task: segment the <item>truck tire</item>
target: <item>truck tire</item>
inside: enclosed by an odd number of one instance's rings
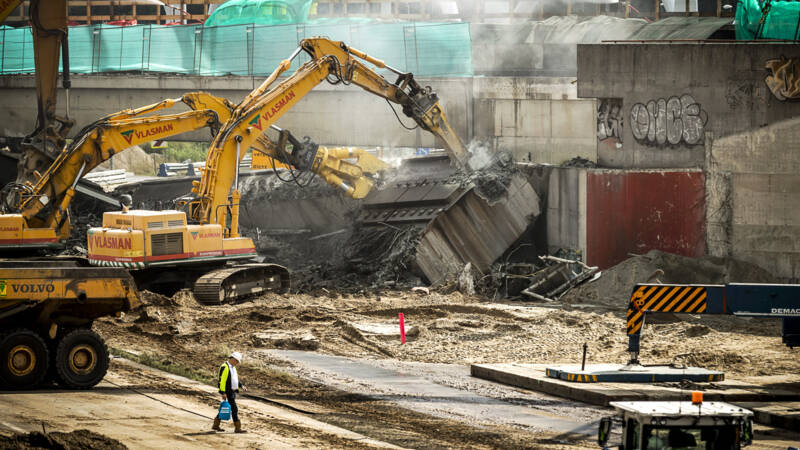
[[[14,389],[32,389],[40,385],[47,374],[49,362],[49,354],[47,346],[43,339],[34,331],[27,329],[17,329],[7,333],[0,338],[0,357],[2,357],[2,364],[0,364],[0,377],[4,384]]]
[[[96,333],[88,329],[76,329],[63,337],[58,345],[55,359],[59,382],[62,386],[73,389],[88,389],[99,383],[106,374],[109,363],[109,355],[104,340]]]

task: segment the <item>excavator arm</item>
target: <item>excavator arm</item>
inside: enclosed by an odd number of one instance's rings
[[[11,0],[0,3],[0,23],[2,23],[18,6],[22,4],[22,0]]]
[[[257,138],[255,144],[251,147],[253,151],[259,152],[291,168],[293,163],[302,164],[302,158],[296,157],[302,152],[314,155],[314,159],[311,163],[312,167],[301,166],[300,170],[310,170],[322,178],[333,187],[340,188],[350,197],[356,199],[364,198],[373,187],[373,181],[367,174],[376,174],[389,167],[386,163],[361,148],[356,149],[339,147],[321,147],[308,140],[301,142],[287,130],[283,130],[273,125],[272,128],[279,132],[279,140],[275,143],[263,134]],[[292,148],[291,155],[287,149],[290,143]],[[356,159],[355,163],[351,163],[346,159]]]
[[[201,92],[185,94],[182,98],[168,99],[154,104],[109,115],[85,127],[73,141],[60,154],[50,167],[42,174],[35,173],[37,180],[35,184],[25,183],[13,183],[4,189],[4,206],[13,213],[0,216],[0,221],[21,221],[24,228],[53,230],[59,240],[68,238],[70,231],[68,208],[74,196],[77,183],[86,173],[124,149],[147,142],[206,127],[210,128],[213,136],[218,130],[222,119],[227,120],[234,105],[226,100]],[[202,108],[176,114],[144,116],[151,113],[172,107],[181,101],[192,108]],[[0,242],[7,241],[0,230]]]
[[[17,182],[34,181],[33,171],[42,171],[51,164],[65,144],[65,139],[74,123],[69,117],[69,91],[71,84],[69,73],[69,59],[67,35],[67,0],[31,0],[30,5],[30,15],[33,37],[35,72],[37,95],[37,120],[35,128],[24,140],[22,145],[23,151],[18,168]],[[66,91],[66,113],[63,117],[56,113],[56,100],[59,69],[59,55],[63,63],[62,84]],[[15,8],[0,13],[6,16]]]
[[[236,222],[239,194],[234,185],[238,177],[238,164],[247,149],[258,145],[260,137],[286,112],[325,79],[334,84],[355,84],[369,92],[401,106],[404,114],[412,119],[423,129],[437,136],[453,160],[463,167],[469,154],[449,124],[436,94],[429,88],[423,88],[414,79],[412,74],[400,72],[381,61],[343,43],[323,38],[304,39],[295,53],[281,64],[266,80],[239,104],[212,143],[201,179],[192,189],[196,199],[189,204],[189,219],[198,223],[216,223],[221,225],[229,237],[238,237]],[[335,152],[320,152],[316,146],[295,145],[287,162],[302,170],[309,170],[327,179],[329,183],[341,185],[350,194],[365,195],[362,188],[347,185],[337,168],[346,167],[339,164]],[[312,58],[293,74],[273,88],[272,84],[291,67],[291,62],[303,50]],[[389,82],[364,63],[369,63],[378,68],[385,68],[398,75],[396,83]],[[233,207],[231,227],[226,226],[229,207]],[[282,160],[287,156],[271,153],[268,148],[265,152]]]

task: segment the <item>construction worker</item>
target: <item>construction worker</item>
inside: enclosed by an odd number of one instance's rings
[[[245,391],[245,387],[239,379],[236,367],[242,360],[242,354],[239,352],[233,352],[230,356],[227,361],[223,362],[219,369],[218,376],[218,387],[222,400],[226,400],[229,402],[236,433],[247,433],[242,429],[238,414],[238,408],[236,402],[236,395],[240,388]],[[215,431],[224,431],[220,426],[220,419],[218,414],[214,421],[212,429]]]

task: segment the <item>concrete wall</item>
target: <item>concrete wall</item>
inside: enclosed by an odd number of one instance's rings
[[[277,125],[294,131],[300,136],[308,135],[318,142],[326,144],[371,146],[428,147],[436,145],[430,134],[420,130],[408,131],[400,126],[386,101],[364,91],[356,86],[333,86],[324,82],[277,121]],[[74,75],[71,93],[71,113],[77,124],[73,132],[105,115],[125,109],[139,107],[165,99],[178,97],[187,92],[202,90],[238,103],[262,80],[245,77],[210,77],[140,74],[105,74],[101,75]],[[34,80],[32,76],[0,76],[0,136],[20,136],[32,131],[36,116]],[[471,135],[471,114],[472,82],[470,78],[446,79],[420,79],[420,84],[432,86],[441,98],[450,122],[460,136]],[[211,141],[207,130],[177,136],[170,140]],[[63,114],[66,102],[60,89],[58,102],[59,112]],[[405,117],[398,108],[398,113],[408,126],[414,125],[413,121]],[[181,105],[173,108],[176,112],[188,109]]]
[[[598,162],[605,167],[632,168],[674,168],[703,167],[705,162],[704,135],[711,133],[718,138],[765,126],[800,114],[800,103],[778,101],[765,86],[765,63],[782,55],[787,57],[800,56],[800,47],[792,44],[770,43],[672,43],[578,44],[578,98],[597,98],[599,113],[611,117],[605,122],[611,129],[616,122],[621,124],[620,136],[597,140]],[[612,114],[614,101],[621,101],[621,111]],[[604,100],[612,106],[604,109]]]
[[[718,256],[733,256],[759,265],[779,276],[800,280],[800,118],[795,118],[743,133],[709,140],[707,144],[708,197],[707,202],[708,246],[710,254]]]
[[[554,254],[560,249],[567,249],[580,252],[582,256],[586,254],[586,169],[567,167],[556,167],[550,174],[547,190],[546,221],[548,252]]]
[[[578,156],[592,160],[596,160],[596,147],[594,131],[595,101],[591,99],[578,99],[575,85],[572,78],[520,77],[474,78],[475,120],[474,129],[476,139],[491,143],[492,149],[512,151],[518,161],[559,164]]]
[[[437,92],[450,122],[466,144],[475,139],[490,143],[493,148],[512,151],[519,160],[558,164],[577,156],[594,160],[596,153],[594,131],[594,99],[577,99],[573,78],[489,78],[420,79],[420,84],[429,85]],[[292,130],[300,136],[308,135],[319,143],[337,145],[397,147],[436,147],[433,136],[421,130],[409,131],[400,126],[386,101],[353,86],[332,86],[323,82],[276,122],[278,126]],[[73,131],[105,115],[128,108],[138,107],[200,89],[238,102],[248,94],[260,80],[246,77],[201,77],[145,74],[74,75],[71,93],[71,113],[78,125]],[[0,79],[0,136],[23,136],[32,130],[36,115],[34,81],[32,76],[6,76]],[[175,136],[170,140],[210,141],[208,130]],[[62,92],[59,99],[59,111],[64,112],[65,103]],[[407,126],[414,124],[397,109],[398,114]],[[173,108],[177,112],[187,109],[181,105]]]

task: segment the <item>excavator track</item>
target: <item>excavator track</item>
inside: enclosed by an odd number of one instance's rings
[[[270,291],[277,292],[286,292],[290,286],[290,278],[288,270],[283,266],[272,264],[246,264],[215,270],[207,273],[197,279],[194,286],[194,294],[197,301],[202,304],[209,305],[216,305],[233,302],[245,297]]]

